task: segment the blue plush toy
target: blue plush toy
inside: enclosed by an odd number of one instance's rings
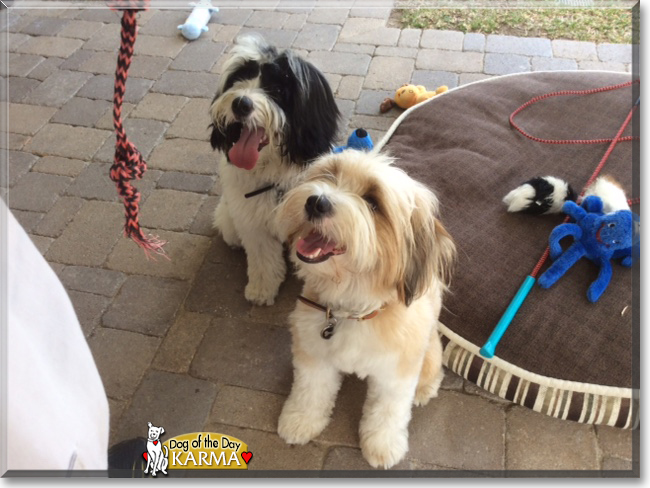
[[[218,12],[218,8],[212,6],[210,0],[201,0],[197,3],[190,3],[194,8],[184,24],[178,26],[178,28],[186,39],[191,40],[195,40],[204,32],[208,31],[207,25],[213,13]]]
[[[374,146],[373,142],[370,136],[365,129],[359,128],[354,131],[349,137],[346,146],[339,146],[334,148],[333,151],[335,153],[339,153],[347,149],[365,150],[368,151],[372,150]]]
[[[602,213],[603,205],[601,198],[596,196],[589,196],[584,199],[581,207],[569,200],[565,203],[562,210],[576,221],[575,223],[565,223],[555,227],[550,236],[550,255],[554,262],[538,279],[539,285],[546,289],[554,284],[583,256],[588,258],[600,266],[599,277],[588,287],[587,298],[592,302],[597,302],[609,284],[612,274],[611,259],[623,258],[621,264],[628,267],[632,265],[632,251],[638,244],[638,232],[634,231],[637,221],[630,210],[621,210],[606,214]],[[567,236],[573,236],[575,241],[565,252],[561,249],[560,240]]]

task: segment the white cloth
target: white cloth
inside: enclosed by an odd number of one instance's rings
[[[106,470],[109,429],[109,408],[102,382],[72,305],[61,282],[0,198],[0,212],[7,213],[7,236],[0,236],[8,245],[6,273],[8,286],[7,375],[7,469],[12,470],[58,470],[79,469]]]

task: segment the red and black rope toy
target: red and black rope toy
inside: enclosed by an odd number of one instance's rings
[[[135,146],[128,138],[124,129],[121,113],[128,75],[128,71],[132,60],[137,33],[137,13],[148,8],[149,0],[116,0],[108,3],[111,9],[124,11],[121,22],[121,41],[116,70],[113,103],[114,126],[116,133],[116,148],[114,162],[110,170],[110,178],[115,182],[119,194],[124,204],[126,220],[124,228],[124,233],[144,249],[148,257],[150,252],[165,255],[163,247],[165,242],[151,235],[145,236],[140,227],[138,218],[139,204],[141,196],[138,190],[131,184],[131,180],[141,178],[146,170],[147,165],[141,154]]]

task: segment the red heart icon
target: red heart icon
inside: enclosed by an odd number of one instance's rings
[[[147,452],[143,452],[143,454],[142,455],[146,462],[147,460],[148,462],[148,454]]]
[[[248,464],[253,455],[252,452],[242,452],[241,455],[242,459]]]
[[[158,441],[159,440],[155,440],[154,442],[153,440],[154,445],[157,445]]]

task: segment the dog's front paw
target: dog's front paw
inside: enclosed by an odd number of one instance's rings
[[[422,406],[427,405],[430,399],[438,396],[439,388],[444,376],[443,374],[440,374],[435,380],[429,383],[425,384],[419,384],[417,387],[414,399],[414,405],[418,406]]]
[[[361,447],[363,456],[372,467],[377,468],[382,467],[386,469],[390,468],[401,461],[408,450],[408,431],[391,431],[387,429],[382,429],[367,435],[361,434]]]
[[[329,422],[329,418],[318,417],[295,411],[290,413],[283,411],[280,417],[278,425],[278,435],[289,444],[297,444],[302,445],[307,443],[319,435],[324,429]]]
[[[273,305],[278,290],[276,289],[271,290],[259,285],[258,283],[249,282],[245,289],[245,298],[250,302],[256,305],[260,305],[261,306],[265,305],[269,306]]]

